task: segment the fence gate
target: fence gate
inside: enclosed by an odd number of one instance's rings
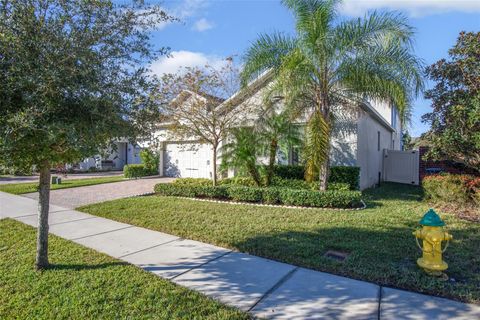
[[[401,183],[417,185],[419,184],[419,154],[418,150],[401,151],[397,150],[389,150],[385,149],[383,157],[383,175],[384,181],[387,181]]]

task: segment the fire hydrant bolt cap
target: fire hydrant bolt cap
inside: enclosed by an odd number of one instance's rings
[[[420,221],[419,224],[423,226],[440,227],[446,226],[445,225],[445,223],[433,209],[429,209],[428,211],[423,217]]]

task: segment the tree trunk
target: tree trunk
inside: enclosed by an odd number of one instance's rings
[[[324,153],[324,157],[325,161],[320,165],[319,172],[319,187],[320,191],[326,191],[328,187],[329,170],[330,160],[330,146],[331,140],[332,124],[329,110],[330,109],[327,103],[324,103],[324,107],[322,109],[322,116],[324,123],[325,128],[324,129],[324,133],[326,136],[325,147],[323,151]]]
[[[212,162],[213,168],[213,186],[216,186],[217,184],[217,146],[213,146],[213,160],[212,158],[213,164]]]
[[[319,173],[319,187],[320,191],[326,191],[328,186],[329,168],[329,157],[328,155],[327,161],[323,162],[323,163],[320,168]]]
[[[275,139],[271,141],[269,153],[269,162],[267,170],[266,181],[266,186],[270,185],[272,181],[274,170],[274,164],[275,164],[277,148],[278,144],[276,140]]]
[[[259,174],[255,163],[252,163],[247,165],[247,169],[255,183],[256,183],[256,185],[260,187],[261,185],[261,179]]]
[[[35,268],[38,270],[44,269],[49,266],[48,257],[48,237],[49,227],[48,222],[50,187],[50,166],[48,161],[44,161],[40,167],[39,190],[38,215],[37,247]]]

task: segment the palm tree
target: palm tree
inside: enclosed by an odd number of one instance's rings
[[[301,142],[300,133],[297,126],[293,124],[288,114],[284,112],[278,114],[271,110],[270,114],[260,117],[257,126],[258,136],[263,146],[265,152],[268,156],[268,163],[266,172],[265,183],[268,187],[271,183],[274,171],[274,167],[277,156],[277,153],[281,145],[288,145],[286,146],[299,145]]]
[[[231,129],[232,136],[232,140],[222,146],[221,152],[222,166],[228,168],[234,168],[240,170],[241,172],[249,174],[257,186],[261,186],[261,178],[257,166],[257,160],[259,140],[258,136],[253,132],[252,128],[242,127]]]
[[[311,181],[318,173],[320,180],[320,189],[325,190],[327,186],[329,157],[331,134],[335,119],[335,111],[346,106],[355,108],[367,99],[378,99],[392,103],[398,108],[403,120],[407,120],[410,112],[412,97],[420,92],[423,86],[421,75],[421,64],[412,52],[412,44],[413,30],[402,15],[389,12],[383,13],[374,12],[361,19],[342,21],[337,19],[338,0],[284,0],[283,4],[292,11],[296,19],[296,36],[290,37],[277,32],[271,35],[261,35],[246,52],[244,69],[242,73],[243,84],[269,70],[273,71],[276,80],[271,89],[283,94],[285,107],[308,115],[305,150],[306,164],[306,178]]]

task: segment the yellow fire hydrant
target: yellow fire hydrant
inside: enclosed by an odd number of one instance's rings
[[[413,234],[416,238],[417,245],[421,250],[423,252],[422,257],[417,260],[417,264],[429,274],[437,276],[443,275],[442,271],[446,270],[448,268],[448,264],[442,260],[442,254],[448,246],[449,241],[453,239],[453,236],[444,230],[445,223],[444,222],[433,209],[430,209],[419,222],[422,227],[422,229],[414,231]],[[423,239],[423,247],[419,244],[418,239]],[[447,241],[445,246],[442,250],[442,241]]]

